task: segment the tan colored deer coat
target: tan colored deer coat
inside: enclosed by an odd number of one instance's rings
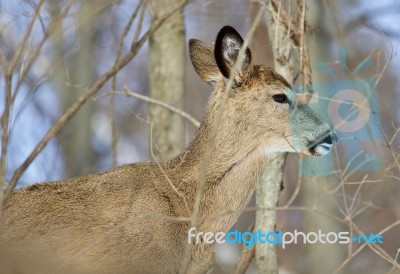
[[[231,228],[251,197],[254,187],[262,172],[267,154],[280,151],[301,152],[310,155],[320,155],[328,152],[336,139],[330,127],[308,107],[299,103],[285,80],[265,65],[253,65],[249,48],[245,53],[234,79],[234,84],[225,105],[221,103],[229,77],[234,73],[233,68],[244,41],[232,27],[224,27],[219,33],[214,47],[194,39],[190,41],[190,56],[195,69],[201,78],[215,87],[206,109],[204,119],[193,141],[183,152],[171,160],[159,163],[144,162],[127,165],[101,173],[74,178],[60,182],[38,184],[14,191],[5,206],[1,232],[0,272],[17,273],[178,273],[182,266],[189,222],[178,219],[190,217],[199,181],[201,168],[211,132],[220,108],[224,108],[206,174],[205,188],[201,201],[197,231],[226,232]],[[192,246],[189,273],[204,273],[212,268],[214,245],[198,244]]]

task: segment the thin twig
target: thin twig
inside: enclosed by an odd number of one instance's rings
[[[37,59],[45,43],[48,39],[54,32],[55,29],[65,17],[68,13],[74,2],[70,0],[69,1],[66,6],[62,13],[58,14],[55,19],[51,21],[47,30],[43,35],[43,36],[37,47],[35,48],[30,56],[29,60],[26,61],[26,65],[25,66],[21,66],[21,71],[19,74],[19,76],[15,90],[15,92],[13,95],[13,101],[15,101],[16,97],[18,94],[20,89],[19,89],[23,82],[26,78],[32,66]]]
[[[124,92],[120,92],[116,91],[112,92],[115,94],[118,94],[131,96],[147,102],[161,106],[183,117],[197,128],[200,126],[200,122],[194,118],[194,117],[189,114],[166,103],[150,97],[134,92],[131,90],[125,85],[124,86]]]
[[[245,242],[242,246],[241,254],[238,262],[235,268],[234,273],[235,274],[244,274],[248,268],[255,255],[255,245],[254,245],[249,249],[247,248]],[[255,226],[254,222],[249,228],[247,231],[253,231]]]
[[[353,259],[355,255],[359,254],[368,244],[367,243],[363,243],[355,252],[353,252],[351,257],[346,258],[343,262],[334,272],[335,273],[339,273],[340,270],[344,267]],[[384,229],[383,229],[376,234],[378,234],[382,235],[386,232],[393,228],[393,227],[398,226],[400,225],[400,220],[397,220],[397,221],[393,223],[389,226]],[[395,264],[393,264],[393,267],[396,267],[400,269],[398,264],[395,261]],[[360,234],[362,233],[361,230],[357,229]]]
[[[139,37],[140,33],[142,29],[144,19],[145,11],[145,7],[146,5],[143,5],[141,12],[140,12],[138,24],[135,31],[134,37],[132,41],[131,47],[135,47]],[[146,0],[145,3],[147,4],[147,1],[149,0]]]
[[[29,23],[23,36],[22,40],[19,44],[17,49],[12,59],[8,68],[9,72],[13,71],[17,63],[21,56],[21,55],[24,51],[24,47],[28,39],[32,34],[32,30],[36,21],[40,14],[42,8],[45,2],[45,0],[40,0],[40,1],[36,6],[35,11],[32,17],[31,18]]]
[[[187,214],[190,214],[190,210],[188,205],[187,200],[184,194],[178,190],[174,184],[166,173],[164,169],[159,162],[155,156],[152,145],[151,147],[150,145],[150,152],[153,159],[157,165],[160,171],[166,179],[168,183],[174,192],[181,198],[185,205],[186,211],[187,209]],[[152,143],[153,133],[153,124],[154,123],[150,122],[150,140]]]

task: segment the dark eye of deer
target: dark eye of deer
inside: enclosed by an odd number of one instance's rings
[[[286,95],[284,94],[276,94],[278,95],[273,95],[272,97],[275,102],[280,103],[288,103],[288,99]]]

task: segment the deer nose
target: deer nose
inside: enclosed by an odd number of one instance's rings
[[[335,131],[332,131],[331,133],[326,136],[322,141],[321,139],[321,144],[325,144],[329,146],[332,146],[337,143],[338,139],[338,137]]]
[[[322,139],[318,145],[314,147],[313,148],[314,155],[322,156],[325,155],[330,152],[338,140],[338,138],[336,133],[333,129],[324,139]]]

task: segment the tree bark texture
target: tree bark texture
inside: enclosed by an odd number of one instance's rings
[[[256,205],[257,209],[256,214],[255,230],[261,230],[263,234],[276,230],[276,211],[268,209],[275,208],[278,204],[279,197],[283,176],[286,153],[278,153],[269,156],[262,176],[256,187]],[[276,72],[281,74],[291,85],[295,74],[295,66],[293,58],[289,58],[292,47],[292,41],[281,21],[275,21],[272,13],[273,9],[271,1],[267,1],[267,22],[269,39],[271,44],[274,61],[274,68]],[[256,244],[256,265],[259,274],[274,274],[278,273],[278,265],[276,249],[276,245],[266,244]]]
[[[96,24],[94,22],[101,11],[99,1],[93,0],[87,1],[80,1],[81,6],[76,17],[76,37],[74,43],[73,56],[61,64],[54,72],[55,78],[58,83],[59,100],[63,111],[69,108],[82,94],[85,88],[90,86],[94,81],[96,76],[95,72],[94,61],[95,54],[94,41],[97,34]],[[94,108],[94,103],[89,100],[71,120],[60,133],[58,140],[61,144],[64,161],[64,177],[68,178],[81,175],[86,174],[92,171],[95,164],[95,153],[91,145],[92,134],[91,127],[91,120]],[[63,59],[66,55],[71,53],[65,50],[65,39],[62,26],[59,27],[53,37],[55,57],[56,62]],[[53,16],[57,16],[60,9],[58,1],[51,1]]]
[[[183,109],[184,95],[185,60],[186,60],[185,47],[185,30],[182,12],[178,12],[168,20],[154,33],[150,39],[150,96],[179,109]],[[150,108],[150,121],[152,124],[151,130],[152,150],[154,153],[155,160],[166,160],[176,155],[182,151],[184,143],[184,121],[179,115],[167,109],[151,103]],[[152,16],[152,20],[156,20],[170,9],[178,4],[180,0],[160,0],[150,2]]]

